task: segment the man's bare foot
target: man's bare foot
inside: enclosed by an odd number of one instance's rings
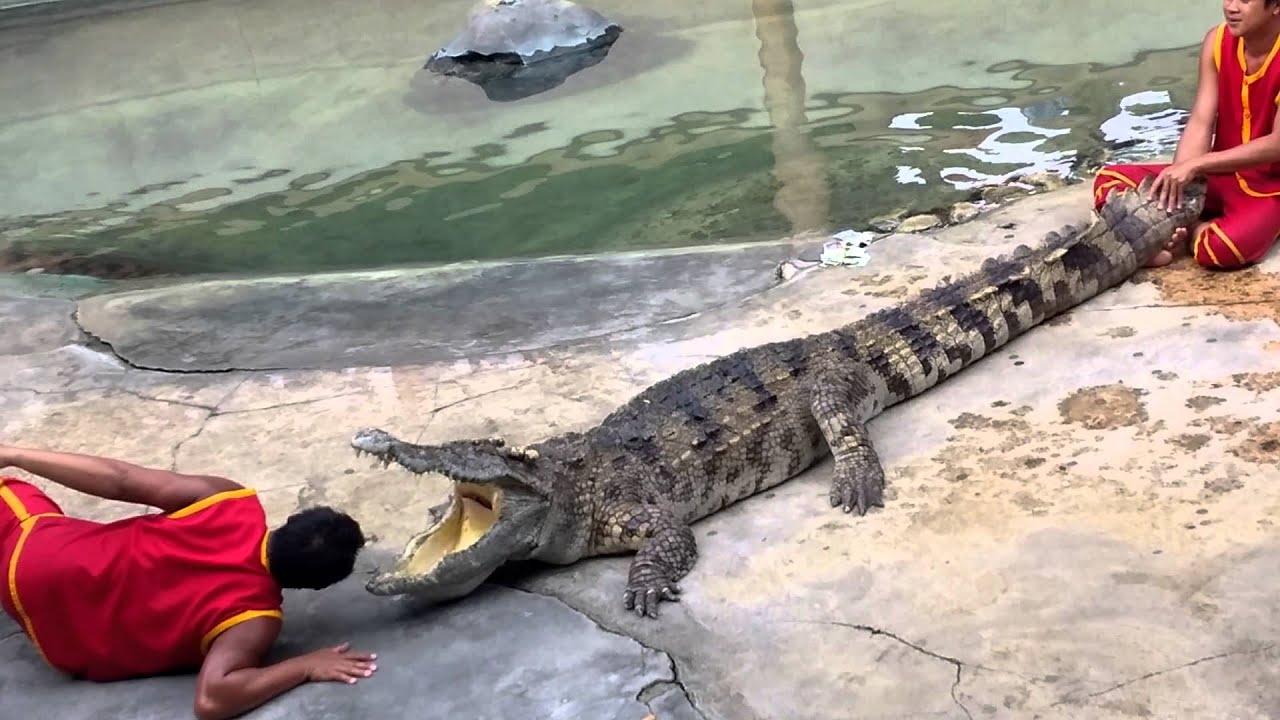
[[[1147,268],[1156,268],[1163,267],[1169,264],[1173,261],[1173,256],[1170,250],[1167,249],[1163,249],[1147,263],[1142,267]]]
[[[1187,231],[1185,228],[1178,228],[1173,234],[1162,250],[1153,257],[1144,267],[1149,268],[1163,267],[1171,263],[1174,258],[1174,252],[1186,243]]]

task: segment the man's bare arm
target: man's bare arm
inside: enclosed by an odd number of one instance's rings
[[[225,478],[203,475],[191,475],[141,466],[114,459],[80,454],[0,446],[0,467],[16,467],[80,492],[106,499],[149,505],[167,512],[172,512],[211,495],[224,491],[240,489],[241,485]]]
[[[1255,138],[1227,150],[1211,152],[1213,132],[1217,114],[1217,72],[1213,59],[1215,31],[1211,31],[1206,37],[1200,55],[1200,78],[1195,101],[1174,160],[1174,164],[1188,162],[1187,167],[1193,168],[1193,174],[1223,174],[1280,161],[1280,133],[1272,132]],[[1158,179],[1152,189],[1152,194],[1161,183]]]
[[[197,677],[194,709],[197,720],[226,720],[243,714],[307,682],[332,681],[354,684],[360,678],[369,677],[377,669],[373,662],[377,655],[349,652],[346,644],[333,648],[327,648],[264,667],[258,666],[278,635],[281,624],[278,618],[262,617],[240,623],[222,633],[213,642]]]
[[[1214,59],[1216,36],[1216,28],[1209,30],[1202,43],[1198,64],[1198,83],[1196,93],[1188,119],[1178,144],[1173,163],[1180,162],[1207,154],[1211,150],[1218,109],[1218,74]]]

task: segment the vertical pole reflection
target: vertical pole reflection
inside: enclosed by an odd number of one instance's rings
[[[773,204],[790,222],[793,233],[824,227],[829,216],[830,194],[824,156],[813,143],[806,129],[806,87],[802,72],[803,54],[799,46],[794,7],[792,0],[752,0],[752,11],[760,47],[758,55],[763,74],[764,102],[773,130],[774,174],[780,185]]]

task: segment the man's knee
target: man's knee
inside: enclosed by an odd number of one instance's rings
[[[1128,164],[1112,164],[1104,166],[1096,172],[1093,184],[1094,203],[1095,209],[1100,209],[1105,203],[1110,194],[1117,191],[1121,192],[1137,188],[1144,176],[1159,174],[1157,166]]]
[[[1220,270],[1237,270],[1252,264],[1261,253],[1254,252],[1251,244],[1247,242],[1241,243],[1242,238],[1231,238],[1216,221],[1203,226],[1192,241],[1192,255],[1198,265],[1205,268]]]

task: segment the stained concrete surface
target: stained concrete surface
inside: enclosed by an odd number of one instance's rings
[[[563,695],[584,704],[610,698],[637,720],[660,703],[634,704],[640,678],[679,678],[648,692],[706,718],[991,717],[1005,718],[1271,717],[1280,707],[1275,685],[1280,499],[1280,267],[1274,254],[1259,269],[1210,274],[1187,263],[1149,272],[1030,333],[923,396],[887,412],[870,426],[888,475],[887,507],[860,518],[836,512],[826,501],[829,463],[695,526],[701,553],[679,604],[665,604],[659,621],[637,620],[620,606],[628,558],[600,559],[561,569],[521,568],[495,579],[529,594],[476,596],[409,622],[377,614],[384,601],[359,594],[288,617],[290,637],[312,648],[347,630],[355,646],[381,640],[418,673],[420,686],[379,677],[356,688],[308,688],[263,708],[263,718],[300,710],[312,718],[382,711],[389,700],[428,707],[436,649],[471,674],[447,686],[459,704],[487,701],[506,677],[477,636],[535,657],[502,668],[553,668],[506,685],[512,698],[529,692],[519,716],[550,716]],[[445,490],[439,479],[374,468],[352,457],[346,439],[359,426],[376,425],[427,442],[500,433],[517,443],[586,427],[647,384],[720,353],[845,323],[1068,222],[1086,219],[1087,186],[1019,201],[971,223],[926,235],[899,235],[872,246],[867,268],[808,269],[791,280],[675,321],[557,341],[537,349],[456,360],[337,369],[186,374],[141,371],[64,333],[67,304],[42,306],[48,330],[25,340],[28,353],[0,357],[0,442],[103,453],[146,464],[224,474],[257,487],[274,522],[303,505],[326,502],[352,511],[375,537],[370,562],[399,549]],[[118,702],[184,701],[190,677],[134,684],[132,690],[63,689],[43,697],[54,716]],[[619,658],[653,657],[653,675],[632,666],[585,697],[578,689],[593,651]],[[16,637],[0,641],[5,697],[30,677],[53,683]],[[134,509],[48,489],[71,512],[111,519]],[[533,629],[575,627],[560,653],[523,649]],[[647,655],[601,628],[635,638],[656,653]],[[529,610],[493,614],[495,598]],[[555,605],[535,605],[555,596],[591,622]],[[346,627],[345,613],[368,613],[369,620]],[[679,717],[662,704],[658,719]],[[228,348],[244,341],[228,331]]]

